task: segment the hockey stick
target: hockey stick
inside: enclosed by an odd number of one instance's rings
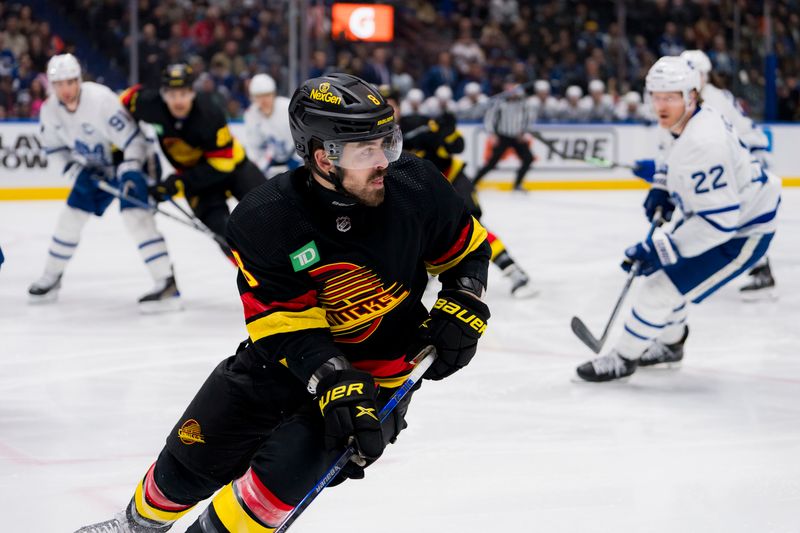
[[[102,179],[95,179],[98,188],[103,191],[119,199],[130,203],[135,206],[152,212],[161,214],[171,219],[204,233],[213,239],[219,244],[226,247],[228,246],[227,242],[223,238],[204,226],[200,225],[190,218],[189,220],[184,219],[140,200],[123,193],[117,188]],[[183,212],[183,209],[178,209]]]
[[[274,533],[284,533],[320,493],[324,489],[332,482],[343,468],[357,453],[352,443],[346,449],[339,458],[315,485],[293,509],[288,513],[284,519],[275,529]],[[379,420],[383,423],[399,403],[420,379],[425,372],[431,365],[437,356],[435,348],[427,345],[414,359],[417,364],[406,380],[395,392],[379,412]]]
[[[638,273],[640,268],[640,263],[637,261],[632,265],[627,277],[626,282],[619,296],[601,336],[599,339],[594,336],[582,320],[576,316],[573,316],[571,322],[571,329],[576,336],[595,353],[599,353],[605,342],[612,326],[615,321],[634,279]],[[645,241],[651,238],[656,228],[662,223],[661,216],[661,208],[658,206]]]
[[[561,158],[567,160],[573,160],[580,161],[603,168],[626,168],[632,170],[636,170],[639,166],[614,161],[603,158],[590,156],[586,157],[570,156],[555,147],[553,141],[546,138],[538,131],[532,131],[531,134],[538,140],[547,146],[550,150]]]

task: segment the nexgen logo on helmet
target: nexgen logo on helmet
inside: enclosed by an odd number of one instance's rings
[[[321,86],[320,89],[312,89],[309,95],[312,100],[320,101],[337,105],[340,105],[342,101],[342,98],[331,93],[322,90]]]

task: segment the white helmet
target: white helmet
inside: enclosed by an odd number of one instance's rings
[[[601,92],[601,93],[605,92],[605,83],[598,79],[594,79],[589,82],[588,91],[591,93]]]
[[[551,87],[548,81],[543,79],[535,80],[534,89],[536,93],[545,93],[549,94],[551,91]]]
[[[274,80],[270,75],[261,73],[262,74],[256,74],[251,80],[249,86],[249,93],[251,97],[266,94],[272,94],[276,92],[276,84]]]
[[[417,88],[413,88],[408,91],[406,97],[407,101],[413,104],[417,104],[421,103],[424,99],[424,95],[423,91]]]
[[[445,101],[452,100],[453,94],[452,89],[447,85],[441,85],[436,89],[434,94],[437,99]]]
[[[624,95],[623,99],[625,103],[630,104],[641,104],[641,97],[639,93],[635,91],[630,91]]]
[[[481,93],[481,87],[479,83],[475,82],[470,82],[465,85],[464,90],[464,94],[472,96],[477,95]]]
[[[692,68],[684,58],[675,56],[666,56],[659,59],[650,69],[646,77],[646,89],[648,93],[659,92],[682,92],[685,102],[689,106],[691,90],[699,92],[701,88],[700,74],[697,69]]]
[[[580,86],[574,85],[570,85],[566,90],[565,95],[567,98],[578,99],[583,96],[583,91]]]
[[[707,75],[712,69],[712,65],[710,59],[703,51],[698,49],[699,50],[687,50],[681,53],[680,57],[686,60],[691,67],[699,71],[703,75]]]
[[[48,81],[51,83],[61,81],[76,79],[81,80],[81,68],[79,63],[75,56],[69,53],[52,56],[48,63],[46,71]]]

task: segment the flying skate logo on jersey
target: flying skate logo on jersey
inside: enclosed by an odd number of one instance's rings
[[[183,444],[190,445],[197,443],[205,444],[205,439],[201,431],[200,424],[194,419],[190,419],[182,424],[178,431],[178,436]]]
[[[308,273],[323,287],[318,293],[318,301],[325,310],[328,324],[336,342],[347,343],[360,343],[372,335],[381,324],[383,317],[399,305],[410,294],[401,283],[393,283],[387,287],[377,274],[368,268],[350,263],[334,263],[315,268]]]
[[[320,261],[320,256],[316,246],[315,241],[312,240],[304,246],[290,254],[291,263],[295,272],[298,272],[307,268]]]
[[[93,126],[90,124],[85,122],[81,124],[81,126],[84,132],[88,135],[92,135],[95,131]]]
[[[203,150],[191,146],[181,139],[176,137],[167,137],[163,139],[164,150],[167,156],[180,165],[188,167],[196,165],[203,155]]]
[[[346,232],[350,230],[352,226],[350,217],[346,216],[341,216],[336,219],[336,226],[338,231],[342,232]]]

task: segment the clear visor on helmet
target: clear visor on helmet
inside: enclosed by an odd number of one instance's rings
[[[399,158],[402,150],[402,134],[396,125],[389,133],[381,137],[369,140],[352,142],[326,141],[322,144],[330,161],[339,168],[357,170],[385,167]]]

